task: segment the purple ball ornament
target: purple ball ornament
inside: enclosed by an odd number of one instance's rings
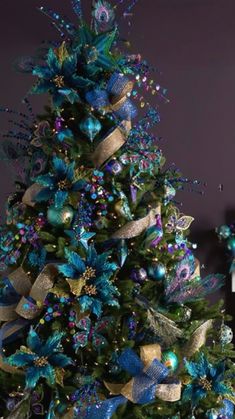
[[[105,169],[110,173],[114,175],[117,175],[122,172],[123,168],[122,164],[118,161],[113,159],[114,160],[112,160],[106,165]]]
[[[130,277],[134,282],[140,284],[144,283],[147,279],[147,273],[145,269],[143,268],[136,268],[132,269]]]

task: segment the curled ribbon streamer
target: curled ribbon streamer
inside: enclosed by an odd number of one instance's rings
[[[99,143],[91,157],[91,158],[94,163],[96,167],[99,167],[114,154],[124,145],[126,140],[126,136],[122,130],[118,127],[112,131],[101,143]]]
[[[127,399],[135,403],[146,403],[154,399],[156,396],[165,401],[173,402],[181,399],[181,382],[167,383],[163,383],[169,372],[167,368],[159,361],[161,358],[161,347],[158,344],[146,345],[140,348],[140,360],[132,350],[125,350],[121,361],[119,360],[120,364],[124,363],[122,367],[135,376],[126,384],[116,384],[105,382],[103,382],[112,395],[122,395]],[[141,371],[142,366],[143,366],[143,370]]]
[[[133,238],[138,236],[143,232],[150,227],[152,227],[156,222],[156,215],[160,214],[161,213],[161,209],[160,205],[155,208],[150,210],[148,214],[144,217],[138,220],[132,221],[129,222],[122,227],[113,234],[112,237],[114,239],[126,239]]]
[[[196,353],[206,342],[206,337],[208,330],[212,329],[213,324],[213,320],[211,319],[205,322],[194,331],[192,335],[185,348],[184,353],[187,358],[190,357]]]
[[[43,188],[41,185],[34,183],[36,184],[31,185],[25,192],[23,196],[22,201],[25,205],[33,207],[37,204],[36,203],[34,200],[34,199],[36,196]]]

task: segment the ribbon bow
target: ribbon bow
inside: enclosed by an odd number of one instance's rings
[[[29,321],[37,317],[41,312],[43,303],[49,291],[53,286],[55,277],[57,273],[56,267],[52,264],[47,264],[32,285],[31,279],[21,266],[10,274],[4,280],[5,285],[3,299],[0,298],[0,321],[5,322],[0,329],[0,349],[2,346],[2,342],[8,338],[12,338],[21,329],[27,325]]]
[[[96,110],[100,110],[104,112],[113,112],[119,119],[124,120],[131,120],[137,115],[137,111],[135,107],[127,96],[129,94],[130,94],[133,88],[133,82],[127,79],[127,77],[122,74],[118,73],[114,73],[109,80],[107,86],[106,90],[101,89],[97,88],[91,91],[87,92],[86,97],[87,102]]]

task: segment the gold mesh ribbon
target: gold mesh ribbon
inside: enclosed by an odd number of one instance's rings
[[[152,226],[156,223],[156,215],[160,214],[161,212],[161,207],[159,204],[157,207],[150,210],[148,214],[144,217],[138,220],[131,221],[127,223],[113,234],[111,237],[114,239],[128,239],[133,238],[138,236],[147,229]]]
[[[120,128],[118,127],[112,131],[103,141],[99,143],[91,157],[91,159],[97,168],[98,167],[99,167],[114,154],[125,144],[126,138],[126,133]]]
[[[39,315],[42,309],[41,307],[50,289],[53,287],[55,278],[57,271],[56,267],[52,264],[47,264],[44,268],[35,281],[33,285],[27,273],[20,267],[10,274],[8,278],[17,293],[22,296],[20,300],[17,304],[10,305],[6,307],[0,307],[0,321],[11,321],[21,317],[25,319],[33,319]],[[33,304],[32,302],[28,301],[27,297],[31,297],[36,302],[40,304]],[[11,334],[16,333],[13,330]]]
[[[35,200],[34,200],[37,194],[43,189],[42,185],[40,185],[36,183],[35,183],[29,187],[25,192],[23,196],[22,201],[25,205],[29,206],[34,207],[36,204]]]
[[[185,348],[184,353],[187,358],[191,357],[194,354],[206,343],[206,340],[207,332],[212,328],[213,324],[213,320],[211,319],[206,321],[194,331],[192,335]]]
[[[165,401],[172,402],[180,400],[181,396],[181,382],[177,383],[167,384],[157,384],[156,396]],[[144,371],[146,371],[155,359],[161,360],[161,349],[160,345],[156,344],[149,345],[145,345],[140,348],[140,357],[144,365]],[[134,377],[126,384],[116,384],[105,382],[103,383],[112,395],[122,395],[126,398],[132,402],[136,402],[133,399],[133,391]]]

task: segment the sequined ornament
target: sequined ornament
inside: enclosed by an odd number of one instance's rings
[[[134,268],[133,270],[132,268],[131,274],[130,276],[133,281],[140,284],[146,281],[147,279],[147,273],[145,269],[143,268]]]
[[[148,267],[148,274],[150,278],[154,280],[159,281],[164,279],[166,274],[166,270],[165,266],[161,263],[154,263]]]
[[[191,319],[192,310],[188,307],[184,306],[179,306],[181,307],[177,307],[174,311],[174,315],[178,317],[175,320],[175,321],[180,322],[185,322]]]
[[[164,351],[162,355],[162,361],[166,367],[170,369],[173,372],[177,370],[179,363],[178,357],[177,356],[174,352],[170,351]]]
[[[79,126],[80,129],[90,140],[92,142],[98,133],[101,131],[102,127],[102,126],[99,120],[92,115],[89,115],[82,120]]]
[[[220,341],[222,345],[225,345],[231,343],[233,339],[233,332],[231,328],[230,327],[226,325],[222,325],[220,332]]]
[[[103,32],[111,29],[113,25],[115,16],[114,11],[112,7],[107,1],[103,0],[100,0],[96,1],[97,0],[93,1],[93,10],[92,14],[94,18],[94,24],[96,32]]]
[[[70,206],[58,207],[52,206],[48,208],[47,215],[47,219],[50,224],[55,227],[61,227],[65,226],[68,227],[71,223],[73,219],[74,215],[74,211],[72,207]]]
[[[227,247],[234,255],[235,253],[235,237],[231,237],[228,241],[227,243]]]
[[[231,230],[229,226],[225,225],[220,226],[217,230],[217,233],[220,238],[225,239],[229,238],[230,234],[231,234]]]

